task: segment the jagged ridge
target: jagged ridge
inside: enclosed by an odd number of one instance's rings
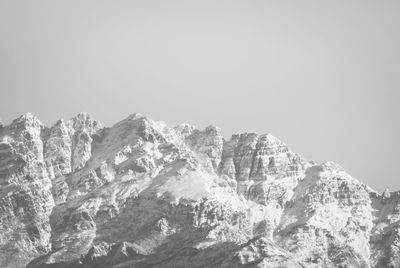
[[[210,126],[201,131],[185,123],[172,129],[162,122],[156,122],[139,114],[134,114],[109,128],[105,127],[84,112],[66,122],[60,120],[50,128],[45,127],[34,115],[26,114],[15,120],[9,125],[0,127],[0,267],[116,267],[396,267],[400,267],[399,212],[400,193],[385,192],[381,196],[349,175],[337,164],[330,162],[318,165],[303,158],[278,139],[269,134],[243,133],[225,141],[218,127]]]

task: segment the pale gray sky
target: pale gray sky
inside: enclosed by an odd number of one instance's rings
[[[34,113],[47,125],[51,125],[59,118],[67,118],[86,110],[105,125],[111,125],[131,113],[138,112],[171,125],[187,122],[202,128],[210,123],[221,127],[225,136],[244,131],[274,134],[305,157],[320,162],[330,160],[338,162],[351,174],[380,192],[386,187],[392,190],[400,190],[400,177],[397,169],[400,158],[400,1],[165,1],[70,1],[40,0],[30,1],[0,0],[0,116],[6,123],[28,111]]]

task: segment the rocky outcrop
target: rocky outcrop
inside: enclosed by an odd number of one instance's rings
[[[191,133],[185,137],[185,141],[189,148],[194,151],[200,154],[200,159],[206,161],[203,164],[203,166],[211,168],[216,171],[221,160],[223,148],[223,137],[221,133],[220,129],[214,126],[208,126],[202,131],[195,129],[189,132]]]
[[[223,148],[222,159],[219,166],[219,175],[225,175],[238,181],[238,191],[245,194],[253,183],[262,182],[291,177],[300,177],[304,176],[304,172],[307,162],[298,155],[294,153],[281,141],[269,134],[261,135],[254,133],[246,133],[239,135],[233,135],[231,139],[225,143]]]
[[[44,128],[41,122],[34,116],[30,114],[25,114],[1,130],[0,153],[0,267],[23,267],[29,259],[37,257],[50,251],[51,247],[50,241],[51,229],[49,221],[49,217],[54,206],[54,202],[51,193],[51,182],[45,168],[43,156],[43,142],[41,136]]]
[[[93,141],[92,136],[102,128],[100,123],[98,121],[94,120],[86,113],[81,113],[65,123],[63,120],[59,120],[53,127],[45,131],[44,144],[45,151],[44,156],[49,175],[52,179],[72,172],[83,167],[90,158],[91,156],[91,146]]]
[[[400,193],[386,191],[380,195],[349,175],[337,164],[330,162],[319,165],[305,160],[281,141],[269,134],[246,133],[232,136],[230,140],[224,140],[219,127],[209,126],[202,130],[186,124],[173,128],[138,114],[133,114],[107,129],[87,114],[82,113],[67,121],[60,120],[53,127],[47,128],[33,115],[27,114],[0,128],[0,267],[248,267],[400,267]]]

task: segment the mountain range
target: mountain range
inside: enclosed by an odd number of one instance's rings
[[[400,267],[400,192],[377,192],[351,176],[339,165],[333,162],[317,163],[305,159],[277,138],[269,134],[244,133],[232,135],[231,140],[225,140],[219,128],[214,126],[198,129],[188,124],[171,127],[136,113],[110,127],[106,127],[86,113],[81,113],[67,121],[59,120],[51,127],[45,127],[36,116],[27,113],[6,125],[0,125],[0,267],[18,268],[23,267],[81,268],[210,267]]]

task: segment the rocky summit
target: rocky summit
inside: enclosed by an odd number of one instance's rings
[[[60,120],[51,127],[45,127],[36,116],[28,113],[16,119],[9,125],[0,124],[0,267],[20,268],[57,267],[89,268],[164,267],[400,267],[400,192],[377,193],[345,172],[339,165],[332,162],[320,164],[305,160],[281,141],[270,134],[242,133],[225,140],[217,127],[209,126],[202,130],[187,124],[171,127],[136,113],[110,127],[105,127],[84,112],[67,121]]]

